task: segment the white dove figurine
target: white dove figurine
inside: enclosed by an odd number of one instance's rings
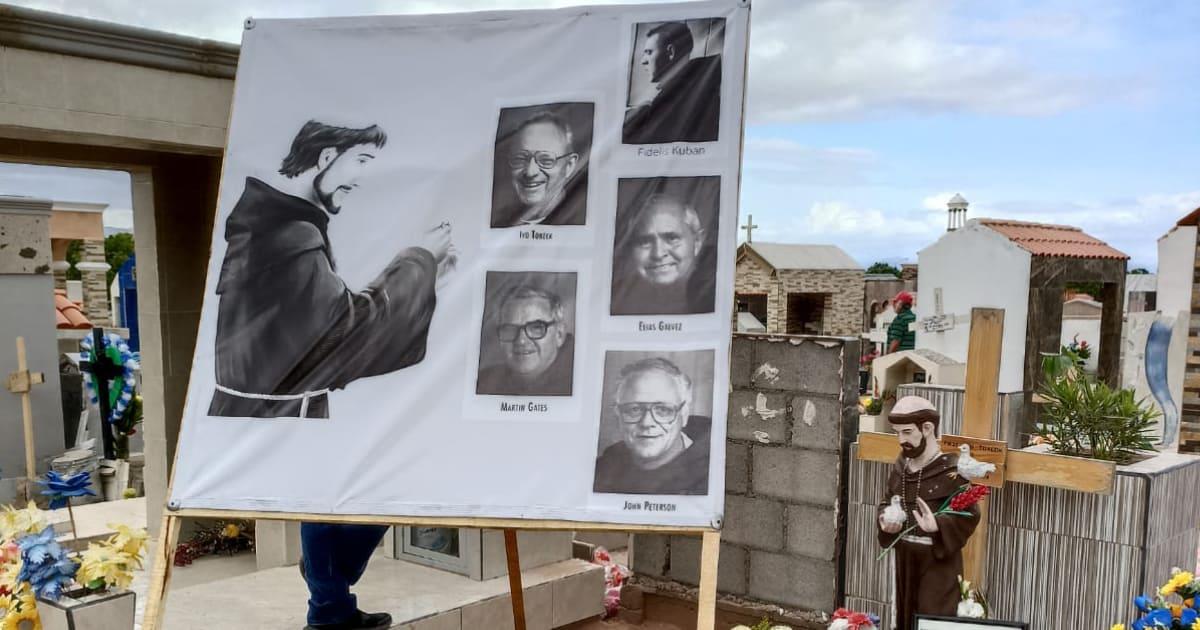
[[[960,453],[958,458],[957,469],[958,474],[969,481],[973,481],[982,478],[996,470],[996,466],[993,464],[979,461],[971,456],[969,445],[964,443],[960,445],[959,449]]]
[[[882,515],[884,522],[896,525],[903,525],[907,519],[906,514],[902,506],[901,499],[899,496],[893,496],[888,506],[884,508]]]

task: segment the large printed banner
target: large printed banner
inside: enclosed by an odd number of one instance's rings
[[[718,525],[722,516],[727,391],[749,2],[726,0],[700,3],[424,16],[256,21],[246,24],[205,296],[174,476],[171,506],[305,513],[524,518],[669,525]]]

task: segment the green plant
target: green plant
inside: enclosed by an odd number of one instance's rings
[[[879,415],[883,409],[883,401],[878,398],[870,398],[865,407],[865,413],[868,415]]]
[[[1113,388],[1083,372],[1077,355],[1064,354],[1043,356],[1044,379],[1040,393],[1046,404],[1042,406],[1041,421],[1034,432],[1052,446],[1054,453],[1072,456],[1084,456],[1122,463],[1130,462],[1138,451],[1153,450],[1150,432],[1159,413],[1143,400],[1137,400],[1132,389]]]

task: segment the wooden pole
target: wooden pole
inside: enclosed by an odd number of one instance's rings
[[[168,512],[164,514],[150,583],[144,615],[143,630],[161,630],[166,598],[170,580],[170,573],[174,560],[174,553],[180,533],[182,519]]]
[[[968,351],[962,434],[968,437],[991,439],[997,438],[994,433],[1003,333],[1004,313],[1002,309],[974,308],[972,312]],[[971,581],[980,589],[985,588],[987,542],[988,536],[988,501],[979,503],[980,522],[964,550],[964,579]]]
[[[715,626],[715,616],[720,544],[720,533],[716,531],[702,533],[701,564],[701,569],[698,600],[697,630],[713,630]]]
[[[27,384],[24,391],[20,393],[22,410],[24,437],[26,472],[26,499],[31,501],[33,494],[33,487],[36,474],[35,444],[33,418],[28,386]],[[17,337],[16,342],[18,365],[18,373],[28,376],[27,354],[24,337]]]
[[[523,598],[523,590],[519,554],[517,531],[513,529],[503,529],[505,545],[514,625],[515,630],[526,630],[525,608]]]

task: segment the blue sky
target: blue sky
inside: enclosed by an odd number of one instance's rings
[[[742,212],[754,214],[757,240],[839,244],[864,265],[876,260],[907,261],[945,230],[945,199],[958,191],[971,202],[970,215],[1075,224],[1132,255],[1134,266],[1155,267],[1156,240],[1183,214],[1200,206],[1200,4],[1190,0],[969,1],[941,0],[754,0]],[[242,16],[282,17],[564,6],[563,0],[328,1],[304,0],[15,0],[15,4],[214,39],[238,41]],[[27,166],[0,168],[0,192],[38,193],[35,182],[78,200],[124,188],[94,174],[63,178],[61,171],[33,179]],[[124,221],[129,201],[113,196],[112,221]]]

